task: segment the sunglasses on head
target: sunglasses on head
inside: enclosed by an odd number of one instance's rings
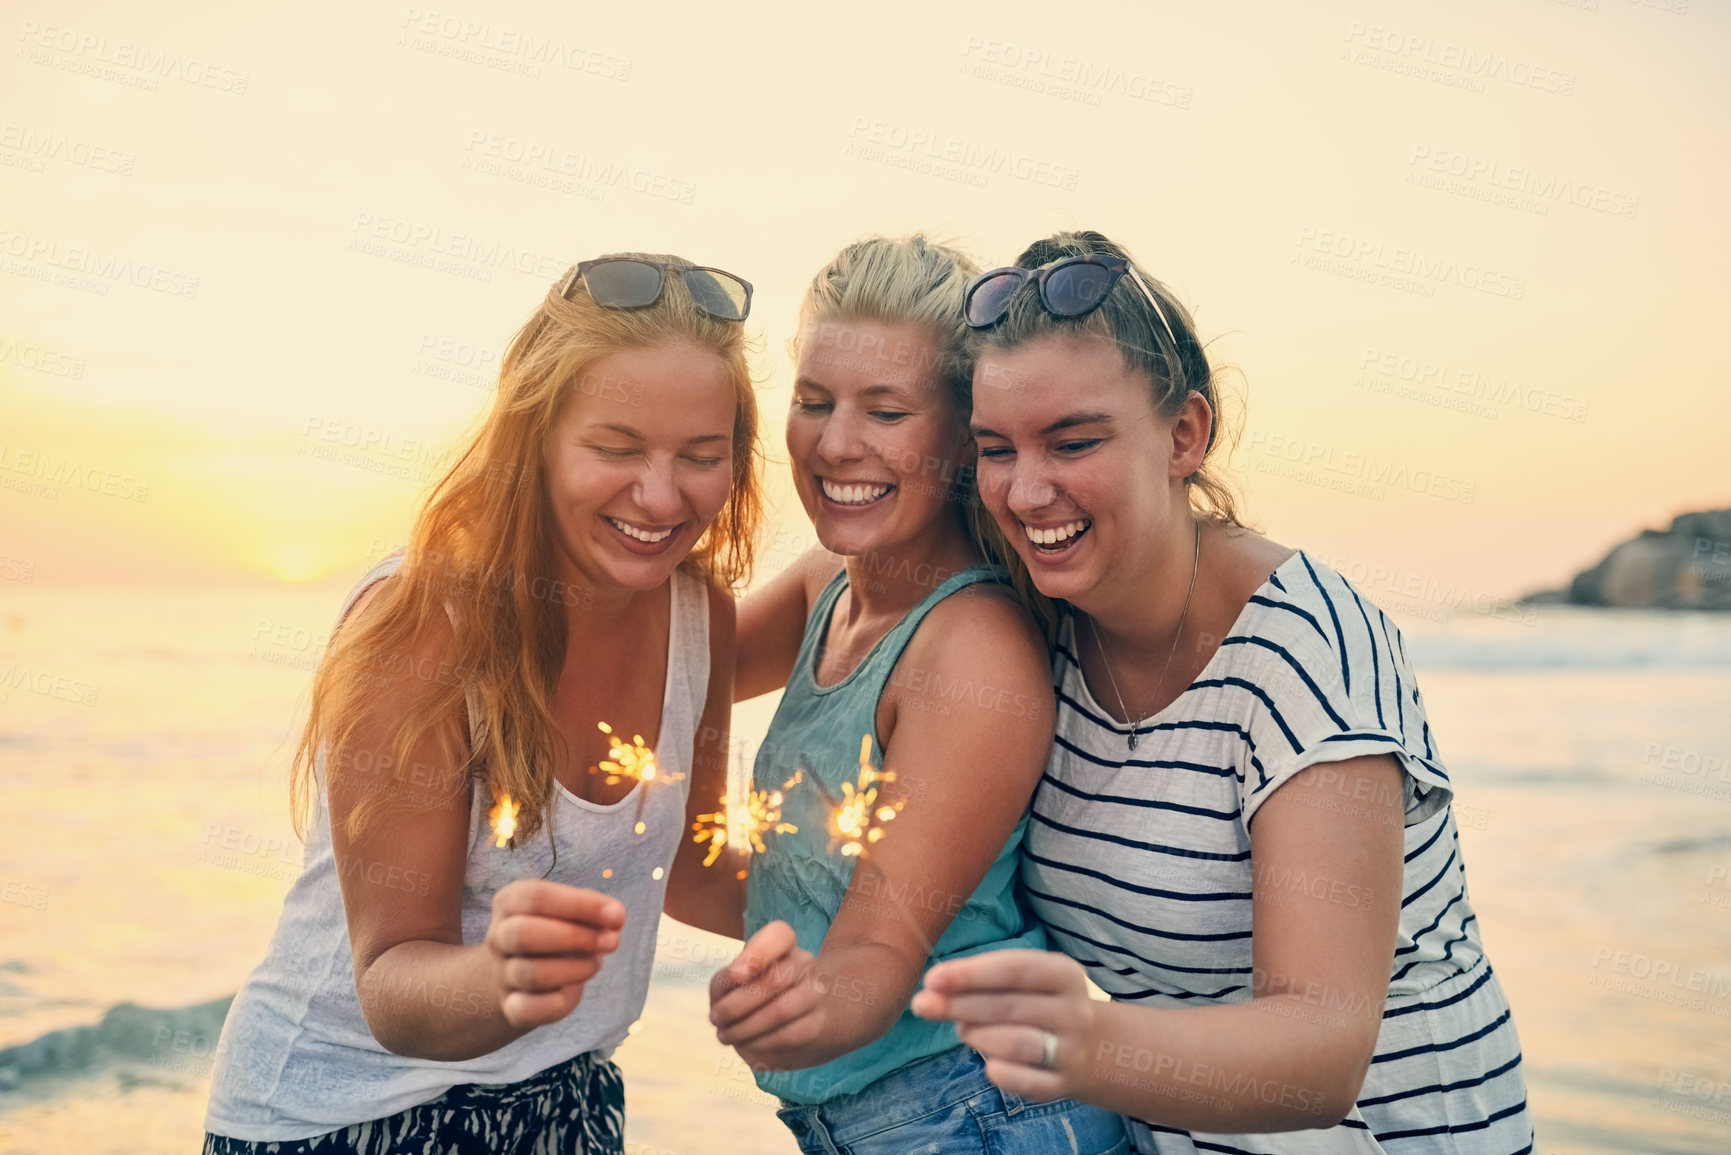
[[[1108,254],[1088,254],[1066,258],[1035,270],[1012,266],[984,272],[969,285],[964,300],[965,322],[974,329],[988,328],[1004,318],[1017,291],[1030,280],[1036,284],[1041,305],[1056,318],[1082,317],[1102,305],[1120,278],[1127,272],[1154,310],[1174,348],[1178,347],[1174,332],[1159,301],[1126,259]]]
[[[749,313],[752,285],[736,275],[714,268],[651,261],[635,258],[602,258],[582,262],[575,266],[561,289],[561,296],[568,299],[579,280],[583,281],[596,304],[609,308],[634,309],[652,306],[661,298],[668,273],[678,273],[697,308],[711,317],[727,321],[743,321]]]

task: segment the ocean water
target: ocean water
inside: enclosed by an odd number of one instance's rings
[[[283,772],[312,669],[342,589],[312,587],[184,593],[49,590],[11,583],[0,591],[0,1152],[188,1152],[196,1149],[225,1002],[261,956],[300,856],[287,819]],[[1551,608],[1513,620],[1455,612],[1404,625],[1443,757],[1453,774],[1471,888],[1488,951],[1515,1008],[1542,1153],[1731,1151],[1731,618]],[[793,1152],[769,1101],[707,1027],[704,982],[731,953],[727,942],[665,921],[648,1005],[638,1029],[616,1056],[626,1072],[629,1149],[643,1155]],[[769,715],[760,702],[735,721],[742,738],[759,737]]]

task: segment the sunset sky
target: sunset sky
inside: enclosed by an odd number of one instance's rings
[[[403,540],[417,500],[487,403],[499,352],[550,281],[571,262],[620,248],[672,251],[754,281],[766,438],[779,464],[793,316],[805,281],[840,245],[864,233],[926,230],[1003,265],[1029,240],[1063,227],[1097,227],[1122,242],[1188,303],[1249,408],[1234,465],[1254,520],[1274,538],[1333,560],[1509,596],[1562,582],[1617,541],[1685,510],[1731,506],[1731,355],[1722,336],[1731,307],[1730,10],[1704,0],[1483,0],[1448,6],[1415,3],[991,5],[880,4],[851,13],[720,0],[671,13],[628,5],[292,6],[57,4],[10,6],[0,87],[0,572],[27,562],[38,586],[167,586],[351,580],[379,549]],[[776,464],[781,541],[810,534]],[[1363,460],[1396,482],[1353,493]]]

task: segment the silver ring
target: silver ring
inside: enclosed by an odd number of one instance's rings
[[[1047,1070],[1055,1070],[1056,1066],[1058,1043],[1058,1038],[1051,1030],[1041,1029],[1043,1053],[1038,1064],[1040,1068]]]

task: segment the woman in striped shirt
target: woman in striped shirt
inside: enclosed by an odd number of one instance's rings
[[[971,425],[979,446],[978,491],[1027,596],[1051,614],[1059,704],[1055,747],[1034,801],[1021,871],[1028,896],[1062,954],[1015,950],[947,963],[930,971],[914,1011],[957,1023],[996,1083],[1024,1097],[1067,1096],[1123,1112],[1139,1152],[1480,1152],[1503,1155],[1533,1150],[1518,1040],[1507,1002],[1484,954],[1467,892],[1448,781],[1398,629],[1373,603],[1327,566],[1240,526],[1229,492],[1207,466],[1218,413],[1212,373],[1186,310],[1102,234],[1079,231],[1047,238],[972,285],[966,307],[978,348]],[[1087,979],[1112,997],[1090,1000]]]

